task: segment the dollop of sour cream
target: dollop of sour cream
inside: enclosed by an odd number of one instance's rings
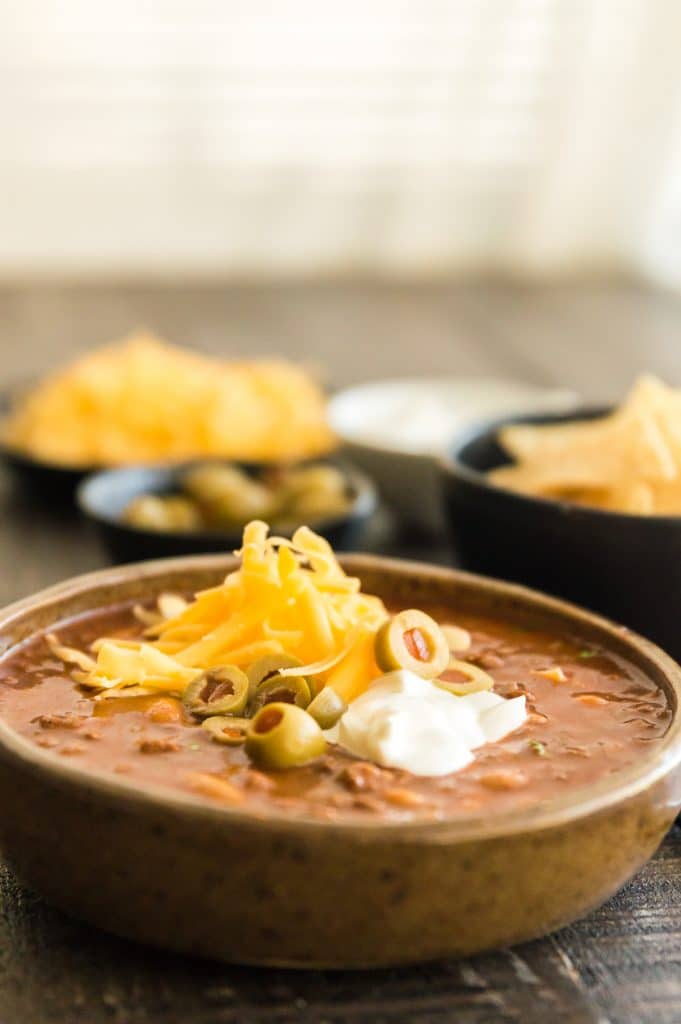
[[[405,669],[383,675],[351,704],[340,721],[326,736],[356,756],[389,767],[401,768],[420,776],[440,776],[462,769],[474,759],[473,751],[487,742],[496,742],[521,726],[527,718],[524,695],[507,700],[488,690],[458,697]]]

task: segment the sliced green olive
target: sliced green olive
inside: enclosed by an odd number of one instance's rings
[[[296,523],[340,516],[347,513],[350,503],[346,479],[343,473],[335,466],[321,464],[291,471],[285,475],[279,487],[280,505],[280,515],[287,522]]]
[[[259,685],[282,669],[300,667],[301,661],[293,656],[282,654],[275,654],[262,657],[253,663],[247,670],[250,699],[254,696]]]
[[[289,471],[283,479],[282,488],[290,499],[300,495],[313,493],[341,497],[345,496],[346,486],[346,480],[344,474],[335,466],[328,464],[319,464]]]
[[[183,696],[183,702],[190,712],[200,717],[231,714],[238,715],[244,710],[248,699],[249,685],[247,675],[235,666],[223,666],[211,669],[203,673],[187,687]]]
[[[444,624],[440,627],[451,652],[462,652],[468,650],[471,645],[472,639],[469,631],[461,627],[451,624]]]
[[[195,530],[201,527],[202,522],[200,510],[192,500],[181,496],[163,496],[149,494],[133,499],[125,509],[122,516],[123,521],[138,528],[162,531],[174,531]]]
[[[347,709],[347,704],[331,686],[325,686],[314,698],[307,708],[307,713],[312,716],[322,729],[330,729],[336,724]]]
[[[258,480],[250,476],[238,467],[221,464],[206,464],[189,469],[182,478],[183,489],[199,504],[210,524],[217,527],[246,522],[254,518],[271,519],[272,497],[270,490]]]
[[[311,700],[311,693],[309,684],[306,678],[302,676],[282,676],[275,672],[258,685],[255,695],[251,703],[253,713],[270,702],[294,704],[301,708],[307,708]]]
[[[214,715],[204,720],[202,726],[216,742],[232,746],[238,746],[245,742],[248,727],[250,723],[249,719],[241,717],[234,717],[219,715]]]
[[[181,481],[183,489],[199,502],[215,500],[236,492],[242,487],[249,483],[249,478],[245,472],[237,466],[226,464],[206,462],[202,464],[192,466],[182,474]]]
[[[311,716],[295,704],[273,703],[262,707],[251,721],[246,738],[245,749],[254,762],[262,767],[272,769],[283,769],[301,765],[322,755],[326,749],[326,741],[319,726]]]
[[[446,670],[463,676],[463,680],[455,679],[438,679],[435,685],[457,696],[463,696],[468,694],[492,689],[494,681],[490,675],[478,666],[468,662],[451,657]]]
[[[378,667],[386,672],[402,669],[407,669],[424,678],[433,679],[446,669],[450,656],[448,644],[438,624],[429,616],[420,610],[410,609],[399,613],[385,623],[378,631],[375,642],[375,657]]]
[[[340,517],[348,512],[350,504],[346,496],[323,493],[310,492],[297,497],[289,512],[288,519],[295,518],[297,522],[314,521],[322,519]]]

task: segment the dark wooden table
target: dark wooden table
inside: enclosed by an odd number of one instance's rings
[[[468,1024],[490,1022],[611,1022],[615,1024],[670,1024],[681,1021],[681,830],[675,829],[642,873],[603,908],[547,939],[468,961],[372,973],[262,971],[187,960],[138,947],[95,931],[47,907],[0,866],[0,1024],[98,1024],[105,1021],[121,1024],[209,1024],[268,1021],[301,1024],[459,1021]],[[5,381],[38,372],[83,348],[111,339],[142,323],[175,340],[215,352],[284,354],[324,365],[333,384],[402,373],[495,373],[575,387],[592,400],[618,396],[640,369],[649,368],[681,384],[681,301],[622,282],[529,289],[496,282],[465,285],[326,282],[272,285],[115,285],[84,287],[38,284],[0,288],[0,364]],[[57,580],[103,565],[106,559],[86,530],[47,497],[39,506],[0,475],[0,601],[2,605]],[[444,546],[380,533],[381,547],[434,558],[447,557]]]

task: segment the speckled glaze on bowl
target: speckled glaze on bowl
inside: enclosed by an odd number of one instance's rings
[[[522,588],[446,569],[350,555],[342,563],[371,590],[412,606],[432,599],[462,610],[505,617],[517,623],[565,630],[632,662],[667,691],[674,718],[663,744],[636,765],[592,787],[513,815],[431,824],[334,823],[253,817],[246,812],[195,802],[189,795],[136,786],[122,777],[89,772],[27,742],[0,720],[0,840],[5,858],[30,886],[52,903],[97,926],[126,937],[185,953],[251,964],[338,968],[376,967],[472,953],[541,935],[584,914],[616,891],[656,849],[681,804],[681,669],[654,645],[585,611]],[[2,650],[59,620],[89,609],[170,589],[195,589],[211,585],[230,568],[230,560],[221,556],[203,556],[111,569],[73,580],[13,606],[0,615]]]

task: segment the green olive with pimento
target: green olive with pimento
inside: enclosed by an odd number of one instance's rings
[[[403,669],[410,671],[426,679],[434,679],[446,670],[450,657],[450,650],[446,639],[436,621],[424,612],[416,609],[410,609],[398,613],[384,623],[377,632],[374,650],[376,663],[382,671],[387,672]]]
[[[307,713],[314,718],[320,727],[324,730],[332,728],[340,719],[347,709],[348,705],[331,686],[324,686],[307,707]]]
[[[283,677],[279,672],[269,676],[262,682],[258,686],[250,704],[250,709],[253,714],[267,704],[275,702],[294,704],[303,709],[307,708],[311,700],[311,692],[309,682],[305,677],[292,675]]]
[[[182,699],[185,706],[195,716],[203,718],[216,715],[240,715],[246,707],[249,693],[249,682],[245,673],[236,666],[228,665],[212,668],[202,673],[186,688]]]
[[[323,755],[326,749],[326,741],[319,725],[307,712],[295,704],[285,703],[270,703],[263,706],[250,722],[245,741],[245,751],[258,766],[266,769],[279,770],[300,766]]]
[[[243,717],[215,715],[203,720],[202,726],[210,735],[212,739],[219,743],[230,746],[239,746],[245,742],[248,727],[250,723],[249,719]]]
[[[254,697],[258,687],[261,683],[285,669],[301,667],[302,662],[294,656],[283,653],[279,654],[266,655],[258,659],[247,668],[247,674],[249,682],[249,700]]]

